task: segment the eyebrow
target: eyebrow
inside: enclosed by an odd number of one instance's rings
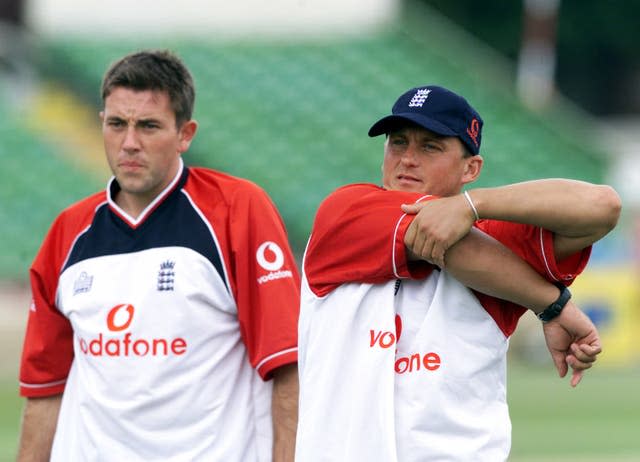
[[[162,123],[160,119],[152,117],[145,117],[147,118],[143,118],[136,120],[136,125],[139,125],[151,123],[160,124]],[[116,115],[111,115],[106,118],[107,121],[120,121],[127,122],[127,118]]]

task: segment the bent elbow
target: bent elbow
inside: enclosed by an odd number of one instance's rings
[[[622,202],[620,197],[613,187],[606,185],[602,185],[598,187],[598,196],[594,203],[601,212],[602,214],[602,225],[610,231],[617,225],[622,209]]]

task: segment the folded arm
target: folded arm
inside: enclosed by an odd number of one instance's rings
[[[507,221],[537,226],[553,232],[556,259],[560,260],[591,245],[603,237],[616,226],[621,210],[621,201],[614,189],[605,185],[597,185],[581,181],[564,179],[544,179],[491,188],[479,188],[468,191],[480,218]],[[439,265],[443,264],[445,251],[465,235],[471,228],[475,219],[474,213],[463,194],[423,203],[402,205],[402,209],[407,213],[417,214],[408,233],[410,240],[407,244],[416,254]]]
[[[459,281],[469,287],[482,293],[515,303],[528,308],[537,314],[545,309],[557,299],[560,291],[557,287],[545,279],[523,260],[495,239],[476,229],[472,229],[469,234],[452,246],[446,253],[447,271]],[[588,317],[570,300],[559,316],[543,326],[546,342],[559,375],[564,378],[570,366],[573,371],[571,385],[575,387],[581,379],[584,370],[590,368],[598,355],[602,351],[597,329]],[[410,258],[419,259],[417,255],[410,253]]]

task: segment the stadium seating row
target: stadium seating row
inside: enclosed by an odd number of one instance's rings
[[[207,43],[182,40],[147,43],[59,40],[43,44],[42,67],[46,77],[58,80],[84,97],[89,104],[99,105],[99,83],[105,67],[123,54],[142,47],[171,48],[179,52],[193,72],[197,88],[196,116],[201,127],[186,162],[209,166],[252,179],[267,190],[281,210],[297,252],[304,247],[315,209],[324,195],[344,183],[379,180],[383,140],[367,138],[368,125],[389,110],[396,96],[409,87],[429,83],[442,84],[467,96],[486,121],[482,147],[486,167],[478,186],[487,186],[547,176],[561,176],[601,182],[605,167],[604,156],[594,151],[582,134],[557,114],[536,115],[523,109],[512,90],[491,79],[491,69],[468,69],[472,58],[448,52],[440,37],[430,37],[428,29],[415,31],[402,23],[371,36],[291,44],[281,43]],[[23,270],[25,255],[34,253],[45,223],[66,199],[70,203],[84,186],[80,172],[70,172],[50,152],[52,148],[31,139],[30,134],[19,130],[7,133],[5,126],[2,134],[16,147],[2,146],[3,150],[24,152],[8,161],[11,177],[12,201],[1,201],[0,214],[3,219],[26,209],[34,216],[15,221],[7,230],[15,237],[24,236],[19,256],[2,239],[3,251],[11,255],[0,271]],[[26,208],[17,208],[18,196]],[[23,172],[35,164],[39,169]]]

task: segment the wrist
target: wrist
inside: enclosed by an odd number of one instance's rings
[[[480,216],[477,209],[475,204],[467,190],[465,192],[464,190],[463,195],[469,206],[472,212],[474,217],[474,221],[476,221],[480,220]]]
[[[555,285],[560,291],[558,298],[543,310],[535,314],[543,323],[549,322],[559,316],[571,298],[571,293],[567,287],[563,284],[559,282],[555,283]]]

